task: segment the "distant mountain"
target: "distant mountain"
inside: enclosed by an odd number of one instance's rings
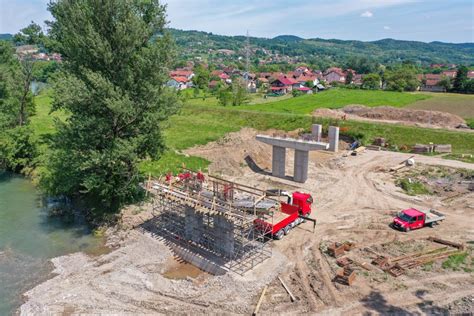
[[[298,42],[303,40],[304,39],[297,36],[291,35],[280,35],[273,38],[273,40],[275,40],[289,42]]]
[[[0,40],[11,40],[11,39],[13,36],[14,35],[7,33],[3,33],[5,34],[0,34]]]
[[[269,54],[288,56],[292,60],[316,63],[320,61],[327,63],[343,63],[352,57],[368,58],[374,61],[384,64],[398,63],[404,61],[411,61],[425,65],[433,63],[448,63],[474,65],[474,43],[464,43],[458,44],[438,42],[427,43],[423,42],[388,39],[367,42],[352,40],[323,39],[319,38],[305,39],[290,35],[282,35],[271,39],[265,38],[250,37],[249,41],[252,51],[252,57],[263,58]],[[169,29],[180,49],[181,56],[188,59],[195,57],[208,58],[210,50],[227,49],[237,52],[234,58],[245,55],[246,36],[226,36],[198,31],[188,31]]]

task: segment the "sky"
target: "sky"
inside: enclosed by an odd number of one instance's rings
[[[348,39],[368,41],[389,38],[427,42],[438,41],[458,43],[463,42],[474,42],[474,0],[306,0],[300,1],[286,0],[162,0],[168,5],[167,14],[170,27],[187,30],[196,30],[225,35],[244,35],[248,31],[251,36],[260,37],[273,37],[279,35],[295,35],[305,38]],[[52,19],[46,7],[49,0],[0,0],[0,33],[15,33],[33,20],[44,27],[44,20]]]

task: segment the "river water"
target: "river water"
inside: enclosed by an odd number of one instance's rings
[[[49,217],[42,205],[41,197],[36,189],[29,180],[13,174],[0,171],[0,315],[14,314],[22,302],[22,294],[39,283],[53,276],[51,272],[53,267],[49,260],[54,257],[80,251],[92,254],[99,254],[105,251],[103,239],[93,236],[90,229],[85,224],[67,223],[63,220]]]

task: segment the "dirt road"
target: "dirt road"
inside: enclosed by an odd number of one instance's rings
[[[358,270],[355,284],[351,287],[332,282],[337,266],[322,250],[330,242],[352,240],[360,248],[389,243],[399,243],[433,235],[460,242],[474,241],[474,193],[447,201],[435,196],[408,196],[394,184],[393,177],[387,170],[409,156],[398,153],[367,151],[357,156],[330,155],[317,153],[310,155],[309,179],[305,184],[298,184],[288,179],[279,179],[269,176],[264,170],[257,173],[246,165],[245,157],[252,154],[252,138],[248,137],[237,144],[227,144],[235,154],[231,155],[215,144],[200,149],[218,162],[214,169],[226,178],[253,186],[306,191],[312,194],[315,201],[312,216],[319,221],[314,232],[309,222],[298,227],[282,240],[274,243],[274,256],[243,277],[229,273],[223,276],[211,276],[205,273],[182,279],[171,279],[164,276],[173,265],[173,247],[152,235],[137,229],[114,235],[120,246],[108,254],[92,259],[80,253],[54,259],[57,276],[26,293],[27,302],[21,308],[21,314],[74,313],[151,313],[206,314],[211,312],[221,314],[251,314],[263,287],[270,284],[261,308],[262,313],[316,313],[334,315],[377,313],[406,313],[461,312],[474,308],[472,297],[474,282],[472,272],[456,271],[435,267],[430,271],[417,269],[397,278],[378,271]],[[388,225],[396,212],[409,207],[416,207],[421,209],[436,208],[446,213],[447,219],[440,226],[404,233],[391,229]],[[474,170],[474,165],[434,157],[416,156],[415,162]],[[292,303],[276,276],[282,277],[297,299]],[[258,147],[260,157],[253,157],[257,164],[270,154],[271,147]],[[289,153],[287,174],[291,175],[293,158]],[[233,167],[227,174],[218,166]]]

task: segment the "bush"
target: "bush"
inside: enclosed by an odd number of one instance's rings
[[[33,131],[28,126],[20,126],[15,128],[7,130],[1,135],[0,146],[0,167],[17,173],[29,174],[33,169],[35,164],[35,160],[37,156],[37,149],[36,142],[32,139]]]
[[[400,179],[397,184],[400,187],[409,195],[417,195],[430,194],[430,191],[420,182],[405,178],[406,179]]]
[[[468,254],[465,252],[457,254],[456,254],[449,256],[447,260],[442,263],[442,268],[447,269],[455,270],[459,270],[460,266],[465,263]]]

